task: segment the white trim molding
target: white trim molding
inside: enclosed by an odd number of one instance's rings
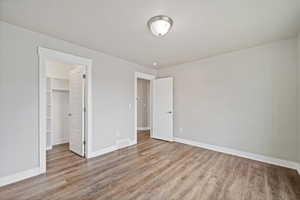
[[[148,80],[152,80],[155,79],[155,76],[153,75],[140,72],[135,72],[135,77],[142,79]]]
[[[40,150],[39,163],[42,172],[45,173],[46,171],[46,105],[46,60],[53,60],[76,65],[81,65],[85,66],[86,70],[86,92],[87,90],[86,99],[86,105],[87,109],[86,116],[87,125],[85,131],[85,140],[87,145],[85,155],[88,159],[92,151],[92,129],[93,125],[92,112],[93,111],[92,106],[92,59],[85,58],[62,52],[54,50],[41,47],[38,47],[39,63],[39,137],[39,146]]]
[[[261,155],[245,152],[229,148],[212,145],[184,139],[180,138],[174,138],[175,143],[176,142],[185,144],[202,148],[227,154],[245,158],[262,162],[275,165],[292,169],[298,170],[298,171],[300,175],[299,167],[298,169],[299,164],[295,162],[280,159]]]
[[[298,165],[296,166],[298,166],[297,170],[299,175],[300,175],[300,163],[298,163]]]
[[[89,158],[97,157],[105,154],[110,153],[114,151],[122,149],[136,144],[137,143],[133,140],[127,139],[120,139],[122,140],[118,140],[115,145],[110,146],[102,149],[100,150],[95,151],[91,153]]]
[[[25,179],[39,175],[43,173],[43,170],[42,172],[41,168],[38,167],[36,168],[31,169],[16,173],[15,174],[3,177],[0,178],[0,187],[17,182]]]
[[[46,148],[47,152],[48,150],[52,150],[52,144],[51,146],[47,146]]]
[[[112,145],[112,146],[107,147],[100,150],[95,151],[91,153],[89,158],[91,158],[103,155],[114,151],[117,150],[117,146],[116,145]]]
[[[139,131],[143,131],[150,130],[152,128],[148,127],[137,127],[138,132]]]
[[[92,60],[88,58],[85,58],[67,53],[66,53],[59,51],[38,46],[38,52],[39,56],[43,56],[47,57],[47,59],[62,61],[65,63],[69,64],[73,64],[75,63],[79,65],[92,65]]]

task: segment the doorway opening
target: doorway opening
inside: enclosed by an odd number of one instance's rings
[[[174,137],[173,134],[173,78],[171,77],[155,78],[155,76],[143,73],[137,72],[135,74],[135,82],[134,86],[135,96],[134,94],[135,102],[135,109],[134,130],[135,128],[134,140],[137,145],[138,141],[138,134],[140,137],[141,141],[151,137],[151,138],[156,139],[172,142]],[[146,114],[147,117],[141,117],[143,106],[150,110]],[[145,123],[138,123],[144,119],[144,118],[149,119],[147,126],[145,128]],[[145,82],[146,87],[145,88],[141,82]],[[147,92],[147,84],[149,84],[149,89]],[[141,97],[145,94],[146,92],[146,97]],[[149,104],[145,106],[145,101]],[[145,131],[150,130],[147,132]],[[147,98],[147,100],[144,99]]]
[[[137,81],[137,100],[136,98],[137,104],[137,143],[141,143],[146,140],[150,138],[150,80],[149,80],[138,78]]]
[[[85,157],[85,147],[84,143],[85,133],[85,104],[85,66],[68,64],[52,60],[47,60],[46,63],[47,91],[47,109],[46,113],[47,119],[47,138],[46,136],[47,144],[47,150],[51,150],[53,147],[60,146],[66,146],[72,152],[82,157]]]
[[[155,76],[148,74],[137,72],[135,74],[135,109],[135,132],[134,137],[135,143],[140,143],[150,138],[151,137],[153,128],[152,125],[153,112],[152,111],[153,107],[152,102],[153,104],[153,81],[155,80]]]
[[[42,172],[46,172],[46,163],[50,160],[55,157],[57,153],[65,153],[68,151],[67,155],[79,156],[83,158],[88,158],[91,151],[91,130],[92,125],[91,90],[91,60],[68,54],[40,47],[39,48],[39,73],[40,77],[39,84],[39,110],[40,150],[40,168]]]

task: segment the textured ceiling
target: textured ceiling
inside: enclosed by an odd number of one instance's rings
[[[17,25],[61,39],[68,41],[124,59],[132,62],[151,67],[154,61],[158,62],[158,67],[165,67],[187,62],[222,53],[249,47],[272,41],[296,36],[300,29],[300,0],[186,0],[182,1],[168,0],[83,0],[0,0],[0,19],[9,23]],[[161,38],[154,37],[149,31],[146,25],[148,19],[157,14],[169,15],[174,21],[174,25],[170,33]]]

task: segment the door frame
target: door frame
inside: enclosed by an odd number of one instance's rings
[[[46,111],[46,93],[47,89],[46,80],[46,60],[53,60],[76,65],[81,65],[85,66],[86,73],[85,88],[85,102],[86,106],[85,121],[85,128],[84,132],[85,136],[85,157],[89,158],[92,152],[92,120],[93,122],[92,113],[92,60],[90,59],[50,49],[38,46],[39,66],[39,166],[41,173],[46,173]]]
[[[137,144],[137,130],[138,132],[137,121],[137,85],[138,79],[142,79],[149,80],[150,82],[150,98],[149,96],[150,102],[150,136],[152,136],[153,128],[153,90],[153,83],[156,77],[154,75],[140,72],[135,72],[134,81],[134,144]]]

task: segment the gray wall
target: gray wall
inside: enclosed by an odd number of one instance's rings
[[[300,36],[300,35],[299,33],[297,40],[298,38],[298,161],[300,165]],[[300,171],[300,166],[299,167],[299,173]]]
[[[137,124],[138,128],[150,127],[150,114],[149,116],[150,110],[150,98],[149,100],[150,92],[150,81],[148,80],[142,79],[138,79],[137,84],[137,99],[138,97],[137,106]]]
[[[159,70],[159,76],[174,76],[174,133],[176,137],[195,141],[273,157],[295,161],[297,160],[297,45],[296,38],[276,42],[258,47],[243,50],[209,58],[200,61],[179,65],[175,67]]]
[[[118,139],[123,139],[128,138],[133,139],[134,135],[134,71],[150,72],[154,73],[155,71],[147,69],[132,63],[63,41],[17,27],[0,21],[0,92],[1,96],[0,101],[0,145],[1,149],[0,154],[0,177],[11,175],[15,173],[33,168],[38,167],[38,60],[37,47],[41,46],[93,59],[92,83],[93,87],[93,139],[92,150],[96,151],[115,144],[117,137],[116,131],[120,132]],[[133,106],[129,110],[129,104]]]

